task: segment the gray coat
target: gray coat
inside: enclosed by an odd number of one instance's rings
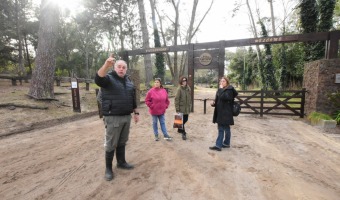
[[[187,85],[185,86],[179,86],[177,89],[176,95],[175,98],[175,106],[176,112],[179,112],[184,114],[187,115],[191,112],[192,103],[191,94],[191,88]]]

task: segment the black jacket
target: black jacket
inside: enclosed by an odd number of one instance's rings
[[[119,77],[115,71],[108,73],[105,77],[101,77],[96,73],[95,82],[96,84],[101,87],[102,112],[104,116],[115,115],[130,115],[137,106],[136,101],[135,88],[131,80],[125,74],[124,78]]]
[[[217,123],[220,125],[234,125],[234,121],[232,111],[232,107],[234,99],[238,94],[238,93],[234,88],[233,86],[229,85],[228,87],[224,88],[219,88],[217,92],[216,91],[215,102],[215,106],[213,118],[213,123]]]

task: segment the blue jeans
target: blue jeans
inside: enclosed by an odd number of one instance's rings
[[[153,126],[153,130],[155,135],[158,135],[158,120],[159,120],[162,132],[164,136],[168,136],[168,135],[165,122],[165,118],[164,114],[160,115],[152,115]]]
[[[222,148],[222,142],[226,145],[230,145],[230,141],[231,135],[230,126],[228,125],[218,125],[218,136],[216,140],[216,146],[220,148]],[[224,138],[224,143],[223,141]]]

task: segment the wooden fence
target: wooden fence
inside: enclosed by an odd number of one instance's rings
[[[240,103],[241,107],[241,114],[258,114],[262,117],[264,115],[285,115],[298,116],[303,119],[304,115],[305,93],[307,92],[305,88],[301,90],[273,90],[267,91],[263,90],[251,91],[238,91],[238,95],[235,99],[235,101]],[[206,106],[207,100],[211,100],[212,99],[208,98],[203,99],[193,99],[203,101],[204,105],[204,114],[206,114]]]
[[[238,91],[239,95],[236,97],[235,101],[239,102],[242,108],[241,113],[246,114],[258,114],[262,117],[264,115],[289,115],[298,116],[303,119],[304,115],[304,111],[305,97],[306,89],[304,88],[301,90],[273,90],[267,91],[263,90],[255,91]]]

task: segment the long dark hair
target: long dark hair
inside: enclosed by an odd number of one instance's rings
[[[224,76],[220,78],[220,82],[222,79],[226,80],[227,84],[226,86],[229,86],[230,84],[229,78],[225,76]]]

